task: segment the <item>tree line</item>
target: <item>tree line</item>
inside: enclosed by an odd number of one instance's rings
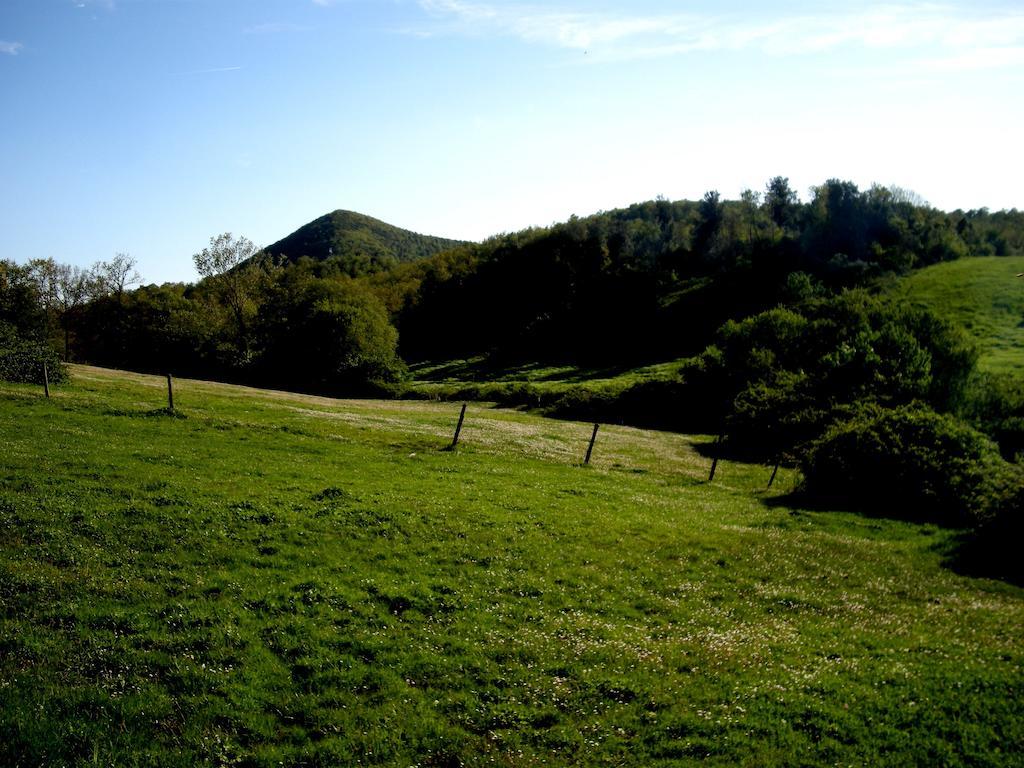
[[[815,189],[803,203],[784,177],[775,177],[759,192],[748,191],[732,202],[710,191],[699,201],[656,200],[543,228],[505,234],[406,263],[318,254],[319,258],[259,249],[247,239],[218,234],[194,259],[201,279],[193,284],[142,285],[133,259],[122,253],[87,270],[42,259],[21,266],[6,260],[0,270],[5,286],[1,321],[34,338],[49,339],[65,358],[150,371],[166,371],[339,394],[401,379],[405,363],[486,355],[497,365],[519,361],[621,366],[700,354],[725,322],[858,287],[870,288],[880,277],[968,255],[1024,253],[1024,215],[1016,211],[937,211],[904,190],[875,186],[863,192],[850,182],[832,179]],[[337,212],[299,231],[322,251],[329,240],[315,236]],[[338,221],[354,220],[364,229],[362,218],[347,214]]]
[[[407,363],[483,356],[496,367],[523,361],[618,367],[683,357],[678,377],[611,390],[582,386],[556,395],[524,386],[490,388],[487,396],[515,404],[540,405],[556,415],[723,434],[726,449],[758,461],[801,465],[808,489],[874,504],[901,499],[908,508],[942,509],[945,521],[1001,521],[991,531],[1019,525],[1020,453],[1024,448],[1024,385],[978,377],[975,351],[960,328],[926,310],[895,305],[878,291],[882,278],[967,256],[1024,254],[1024,212],[938,211],[905,190],[828,180],[802,201],[784,177],[775,177],[763,189],[728,201],[712,190],[699,201],[656,201],[465,244],[411,262],[359,254],[359,237],[347,240],[345,260],[334,255],[326,217],[304,235],[327,247],[327,257],[261,250],[243,236],[217,235],[194,258],[200,281],[143,286],[132,259],[123,253],[85,270],[43,259],[22,265],[0,260],[0,358],[8,370],[31,376],[33,353],[137,370],[208,378],[332,395],[401,393]]]

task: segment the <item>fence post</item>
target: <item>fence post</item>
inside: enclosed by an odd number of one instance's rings
[[[467,403],[463,403],[457,425],[452,442],[448,448],[448,450],[453,451],[456,449],[465,417],[467,407]]]
[[[721,444],[724,438],[724,434],[720,433],[717,438],[714,445],[715,449],[715,452],[708,480],[709,483],[713,481],[716,471],[719,459]]]
[[[168,402],[168,411],[174,411],[173,391],[172,376],[168,373],[166,376],[167,380]]]
[[[593,429],[592,435],[589,443],[584,462],[585,465],[589,465],[592,453],[598,432],[599,428],[599,424],[595,422]]]
[[[769,489],[771,488],[776,478],[777,473],[779,469],[780,461],[777,459],[775,464],[770,478],[767,487]]]
[[[49,382],[48,375],[48,366],[46,361],[44,359],[43,364],[43,378],[45,397],[50,398]]]

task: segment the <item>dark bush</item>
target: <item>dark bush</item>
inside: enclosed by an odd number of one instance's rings
[[[1010,461],[1024,455],[1024,381],[1019,375],[980,373],[972,378],[966,390],[961,415],[975,426],[991,436],[998,442],[1004,457]]]
[[[961,537],[959,545],[951,554],[948,564],[960,571],[973,575],[1005,580],[1024,585],[1024,560],[1021,556],[1021,545],[1024,540],[1024,469],[1014,464],[1005,464],[1005,470],[994,484],[994,489],[984,514],[977,525]]]
[[[10,325],[0,323],[0,379],[15,382],[43,384],[43,363],[46,362],[50,383],[58,383],[66,381],[68,377],[67,369],[56,352],[44,343],[21,338]]]
[[[1010,469],[989,438],[951,416],[939,414],[919,404],[888,409],[871,407],[830,429],[803,460],[804,490],[812,496],[835,503],[906,519],[956,526],[973,526],[990,517]]]
[[[547,414],[559,418],[586,421],[605,422],[620,422],[614,406],[620,393],[594,388],[576,386],[560,394],[545,410]]]
[[[359,395],[379,393],[381,389],[401,381],[405,374],[405,366],[397,354],[397,332],[391,324],[381,300],[365,287],[348,280],[316,280],[307,275],[296,273],[293,279],[281,285],[271,299],[261,310],[257,323],[259,347],[253,369],[257,381],[264,385],[330,395]]]
[[[1008,579],[1017,583],[1024,583],[1024,560],[1021,556],[1021,546],[1024,541],[1024,472],[1018,471],[1004,485],[1000,496],[967,544],[962,555],[974,568],[992,577]]]

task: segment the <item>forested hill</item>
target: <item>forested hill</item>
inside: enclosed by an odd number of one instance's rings
[[[319,262],[333,262],[341,272],[356,276],[386,269],[396,264],[425,258],[462,244],[461,241],[420,234],[393,226],[377,219],[353,211],[337,210],[318,218],[265,249],[271,256],[281,256],[293,263],[305,256]]]
[[[863,191],[850,182],[830,178],[802,202],[785,177],[775,177],[761,193],[748,191],[738,200],[724,200],[713,190],[697,201],[654,200],[541,228],[497,236],[479,244],[419,235],[353,212],[337,211],[317,219],[264,250],[271,258],[251,258],[251,242],[214,238],[224,257],[220,266],[195,285],[174,284],[125,290],[128,274],[76,273],[49,261],[23,266],[0,260],[0,320],[22,336],[44,336],[70,358],[108,366],[230,380],[333,394],[352,393],[368,383],[401,379],[404,364],[484,357],[495,364],[546,363],[618,369],[695,356],[719,341],[721,327],[781,306],[795,310],[855,288],[877,293],[889,279],[970,256],[1024,257],[1024,211],[939,211],[902,190],[875,186]]]
[[[1024,212],[978,210],[945,212],[934,209],[906,191],[876,186],[862,191],[850,182],[832,179],[812,190],[811,200],[801,202],[784,177],[771,179],[764,193],[746,192],[740,200],[723,200],[713,191],[699,201],[651,201],[539,229],[494,238],[477,247],[463,248],[396,271],[395,282],[413,288],[402,300],[389,299],[402,339],[402,355],[409,361],[465,358],[481,354],[526,360],[610,365],[645,362],[695,354],[712,341],[716,329],[727,320],[738,320],[770,308],[873,283],[880,278],[967,256],[1006,256],[1024,253]],[[412,270],[420,273],[418,282],[406,279]]]

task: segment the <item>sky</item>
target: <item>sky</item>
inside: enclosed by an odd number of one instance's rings
[[[314,218],[338,208],[358,211],[417,232],[473,240],[656,198],[696,199],[712,189],[731,199],[782,174],[806,200],[811,187],[832,178],[903,187],[944,210],[1024,208],[1024,4],[1016,2],[926,3],[562,0],[0,0],[0,259],[48,258],[83,266],[127,252],[147,282],[197,280],[191,256],[225,231],[267,246]]]

